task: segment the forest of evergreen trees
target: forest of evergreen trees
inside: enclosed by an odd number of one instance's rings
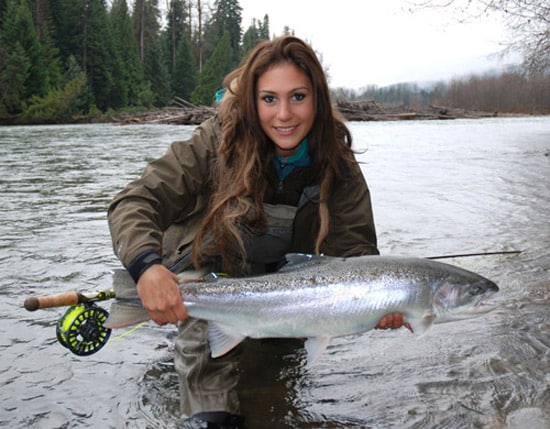
[[[169,106],[176,96],[197,105],[211,105],[216,91],[227,73],[239,64],[243,57],[258,41],[270,38],[269,16],[255,20],[243,31],[239,0],[166,0],[166,10],[161,12],[158,0],[111,0],[0,0],[0,123],[59,123],[98,118],[109,112],[153,109]],[[526,77],[517,71],[497,75],[463,78],[421,89],[415,84],[400,84],[385,88],[367,87],[362,90],[334,89],[333,98],[372,98],[381,103],[401,104],[405,106],[436,104],[490,111],[507,111],[519,113],[550,113],[550,76],[546,74]]]
[[[260,40],[269,38],[269,24],[267,14],[263,19],[252,22],[244,34],[241,25],[241,9],[238,0],[197,1],[171,0],[162,16],[158,0],[135,0],[130,6],[126,0],[113,0],[109,5],[103,0],[0,0],[0,120],[60,122],[73,120],[78,117],[91,117],[110,110],[169,106],[174,96],[199,104],[209,105],[224,76],[239,63],[243,55]]]

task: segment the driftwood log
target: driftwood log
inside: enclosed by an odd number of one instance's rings
[[[414,108],[397,105],[380,105],[374,100],[361,100],[357,101],[338,101],[336,105],[338,109],[348,121],[384,121],[407,120],[444,120],[460,118],[479,118],[496,116],[496,113],[492,113],[475,111],[468,111],[464,109],[457,109],[440,106],[432,105],[425,108]]]
[[[215,114],[215,109],[198,107],[196,108],[166,108],[159,111],[148,112],[115,118],[112,120],[115,122],[122,125],[139,124],[159,124],[182,125],[198,125]]]
[[[217,110],[215,107],[201,106],[197,106],[179,97],[175,97],[172,107],[168,107],[158,111],[147,112],[131,115],[126,115],[119,118],[113,118],[114,122],[124,125],[133,124],[156,124],[185,125],[198,125],[214,115]]]

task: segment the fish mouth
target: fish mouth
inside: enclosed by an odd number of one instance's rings
[[[495,299],[495,295],[499,290],[497,284],[491,281],[487,280],[483,286],[481,287],[482,291],[481,293],[477,294],[470,306],[462,309],[467,313],[475,314],[480,313],[485,313],[490,311],[496,308],[497,304]]]
[[[476,300],[464,305],[453,308],[446,308],[442,311],[438,313],[438,323],[443,322],[448,322],[471,318],[486,314],[496,309],[499,304],[493,298],[496,291],[492,290],[486,292]]]
[[[469,310],[463,309],[459,312],[467,314],[483,314],[491,311],[495,309],[498,305],[498,304],[494,298],[495,293],[498,291],[498,287],[496,290],[491,290],[490,292],[486,292],[484,296],[483,296],[476,302],[471,306]]]
[[[493,310],[497,307],[497,303],[495,301],[491,300],[483,300],[474,305],[473,310],[474,313],[484,313],[489,312]]]
[[[493,282],[491,282],[491,286],[490,286],[488,294],[489,292],[491,295],[499,291],[500,290],[497,284]]]

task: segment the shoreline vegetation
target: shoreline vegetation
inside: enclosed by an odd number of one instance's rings
[[[239,66],[254,46],[272,37],[268,14],[243,26],[240,0],[169,1],[160,13],[157,0],[92,2],[81,0],[0,0],[0,125],[78,124],[87,123],[162,123],[196,125],[217,111],[212,106],[214,95],[229,72]],[[382,87],[366,82],[362,88],[330,87],[332,99],[348,121],[420,120],[509,116],[550,115],[550,64],[544,30],[536,37],[532,33],[535,25],[546,25],[547,7],[537,0],[533,10],[522,3],[513,9],[511,0],[503,0],[490,9],[508,8],[512,33],[522,36],[506,48],[522,57],[522,62],[445,80],[425,82],[399,82]],[[283,34],[295,34],[293,29],[285,27]],[[513,25],[519,17],[523,24],[518,28]],[[426,7],[436,7],[427,0]],[[523,19],[532,12],[532,19]],[[181,103],[173,99],[178,95]]]
[[[407,106],[389,103],[378,103],[372,99],[347,101],[341,100],[335,102],[336,107],[347,122],[386,121],[437,120],[470,119],[478,119],[496,117],[510,117],[545,116],[545,113],[484,111],[471,109],[440,106],[433,104],[422,106]],[[0,126],[62,125],[75,124],[111,123],[121,125],[159,124],[166,125],[198,125],[216,114],[218,108],[210,106],[198,106],[180,98],[176,98],[173,105],[162,108],[145,110],[111,111],[102,114],[73,116],[71,120],[41,120],[36,118],[32,120],[19,118],[0,118]]]
[[[488,112],[432,105],[419,108],[378,104],[375,100],[359,100],[355,101],[336,101],[336,107],[347,121],[392,121],[415,120],[441,120],[464,119],[476,119],[492,117],[513,116],[528,116],[528,114],[514,114],[494,112]],[[160,110],[114,116],[104,122],[111,122],[122,125],[141,124],[194,125],[198,125],[216,113],[216,107],[195,106],[184,100],[178,99],[176,107],[168,107]]]

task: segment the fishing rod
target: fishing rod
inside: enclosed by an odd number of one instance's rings
[[[96,292],[87,293],[79,292],[72,292],[43,296],[30,296],[24,300],[24,308],[29,311],[58,307],[69,307],[62,317],[58,321],[56,328],[56,336],[61,345],[67,348],[73,353],[80,356],[90,355],[100,350],[108,341],[112,330],[103,326],[110,313],[95,303],[116,298],[115,290],[101,290]],[[521,254],[520,250],[512,251],[496,251],[477,253],[469,253],[442,255],[426,257],[425,259],[442,259],[481,256],[504,255]],[[190,280],[183,280],[182,283]],[[203,277],[202,281],[207,280]]]
[[[27,298],[24,302],[24,308],[29,311],[33,311],[40,309],[56,307],[77,305],[78,304],[91,303],[115,298],[115,294],[114,290],[105,290],[91,293],[73,292],[44,296],[32,296]]]
[[[468,257],[483,256],[502,255],[506,255],[519,254],[523,252],[520,250],[514,250],[512,251],[496,251],[488,252],[474,253],[454,254],[434,256],[426,257],[425,259],[435,260],[438,259],[444,259],[459,258]]]

